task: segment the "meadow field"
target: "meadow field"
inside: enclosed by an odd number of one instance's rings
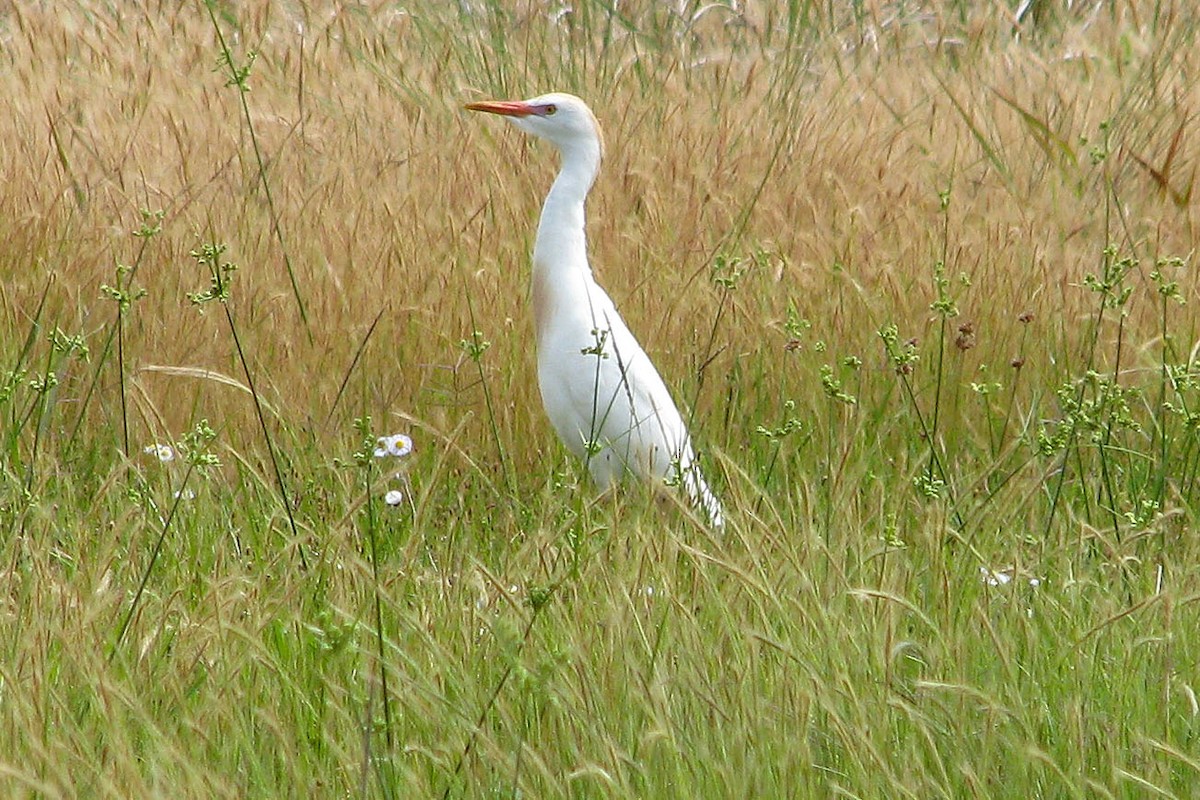
[[[1200,12],[1184,0],[884,2],[631,0],[308,3],[63,1],[0,4],[0,755],[0,796],[7,798],[809,798],[1186,798],[1200,796],[1200,344],[1196,268]],[[556,89],[587,99],[605,130],[605,160],[587,209],[593,267],[673,390],[727,514],[724,531],[711,532],[670,488],[632,485],[600,497],[551,430],[538,396],[529,303],[530,249],[556,154],[497,118],[463,111],[467,101],[529,97]]]

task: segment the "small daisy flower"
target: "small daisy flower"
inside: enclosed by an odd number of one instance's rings
[[[155,456],[159,461],[164,463],[173,461],[175,457],[175,453],[172,447],[166,444],[160,444],[156,443],[145,447],[143,451],[145,454]]]
[[[185,488],[174,492],[174,497],[186,501],[193,500],[196,496],[194,491],[189,488]]]
[[[378,437],[378,443],[373,452],[374,457],[381,458],[388,456],[397,457],[404,457],[413,450],[413,443],[411,438],[404,434],[394,434],[389,436]]]
[[[393,489],[388,491],[384,496],[385,503],[390,506],[398,506],[403,502],[404,496],[401,491]]]

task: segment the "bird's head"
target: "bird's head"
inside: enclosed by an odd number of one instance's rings
[[[483,101],[470,103],[465,106],[468,110],[492,113],[504,116],[524,131],[549,141],[565,154],[582,149],[596,148],[598,152],[602,152],[603,144],[600,128],[595,116],[583,100],[573,95],[565,93],[551,93],[520,101]]]

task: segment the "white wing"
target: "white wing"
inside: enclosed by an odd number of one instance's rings
[[[721,508],[697,468],[686,426],[662,378],[601,287],[587,279],[586,293],[591,307],[571,310],[570,319],[543,332],[543,341],[539,343],[539,380],[543,401],[552,423],[567,447],[587,464],[594,481],[604,489],[631,473],[641,477],[681,481],[691,500],[702,507],[714,525],[721,525]],[[589,331],[585,339],[578,332]]]

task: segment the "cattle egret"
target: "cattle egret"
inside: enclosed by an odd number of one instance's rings
[[[600,168],[603,141],[595,117],[585,102],[570,94],[550,93],[523,101],[489,101],[469,103],[466,109],[504,115],[520,129],[552,143],[561,155],[561,168],[544,202],[533,253],[532,295],[535,319],[539,387],[545,410],[557,434],[572,453],[584,461],[594,482],[604,491],[629,474],[648,479],[678,482],[715,528],[723,525],[721,505],[699,470],[684,421],[658,371],[618,313],[612,299],[595,280],[587,256],[585,229],[585,201]]]

